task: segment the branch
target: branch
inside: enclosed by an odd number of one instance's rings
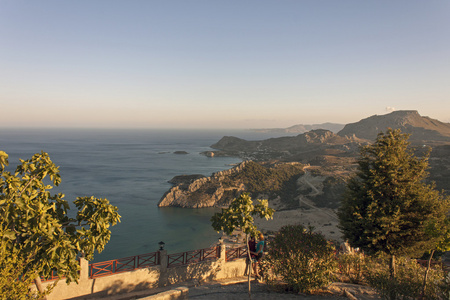
[[[75,227],[82,227],[90,224],[88,223],[82,224],[78,223],[80,224],[75,224],[63,223],[65,224],[61,226],[62,228]]]
[[[28,182],[22,190],[22,191],[19,192],[18,197],[22,197],[21,196],[25,190],[26,190],[31,183],[32,180],[36,179],[37,176],[31,176]],[[13,199],[14,195],[15,194],[12,194],[10,199],[8,200],[11,201]]]

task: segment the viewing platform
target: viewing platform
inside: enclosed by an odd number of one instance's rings
[[[110,299],[114,295],[133,293],[156,293],[158,289],[182,282],[194,282],[198,284],[209,281],[240,277],[245,273],[246,266],[247,249],[244,245],[233,247],[227,246],[221,238],[218,244],[208,248],[172,254],[168,254],[161,244],[160,250],[156,252],[89,264],[84,258],[80,258],[80,277],[78,283],[72,282],[67,284],[62,277],[53,289],[51,294],[47,296],[47,300],[76,299],[97,299],[103,297]],[[46,286],[52,284],[58,277],[48,279],[42,284]]]

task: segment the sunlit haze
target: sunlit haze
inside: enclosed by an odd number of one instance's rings
[[[48,1],[1,0],[0,5],[0,81],[1,127],[62,127],[137,128],[269,128],[328,122],[351,123],[376,114],[380,115],[395,110],[418,110],[420,114],[450,123],[450,0],[369,1],[353,0],[220,1],[204,0],[184,1],[109,1],[104,0]]]

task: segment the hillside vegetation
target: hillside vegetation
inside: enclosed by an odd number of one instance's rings
[[[200,207],[219,207],[226,206],[236,197],[243,192],[247,192],[253,197],[259,198],[280,199],[284,202],[291,202],[295,195],[297,188],[296,180],[304,173],[302,164],[296,163],[260,163],[250,161],[242,163],[238,166],[230,170],[216,173],[209,177],[200,178],[193,181],[187,175],[185,183],[180,176],[177,179],[178,184],[170,189],[162,198],[159,203],[159,206],[173,206],[197,208]]]
[[[162,198],[158,205],[163,206],[198,207],[225,206],[242,192],[249,192],[253,198],[268,198],[272,207],[278,210],[301,209],[320,207],[335,209],[340,206],[340,200],[345,188],[347,178],[356,171],[356,159],[361,147],[372,143],[378,134],[389,127],[410,134],[411,143],[416,149],[416,153],[419,157],[431,147],[429,182],[436,182],[437,189],[449,194],[450,186],[448,179],[450,175],[450,125],[428,117],[423,117],[416,111],[398,111],[380,116],[376,115],[347,125],[337,133],[323,129],[315,129],[298,135],[255,141],[249,141],[227,135],[211,146],[215,151],[207,151],[214,156],[232,156],[241,158],[246,162],[237,167],[205,177],[196,175],[184,176],[177,176],[170,181],[175,185]]]

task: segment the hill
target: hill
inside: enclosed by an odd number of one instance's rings
[[[327,122],[327,123],[307,125],[302,124],[298,124],[287,128],[279,128],[257,129],[253,130],[257,132],[270,133],[278,134],[285,133],[295,133],[299,134],[307,132],[312,130],[323,129],[331,131],[335,133],[340,132],[338,131],[342,130],[345,125],[344,124],[340,124]]]
[[[338,132],[338,135],[344,137],[355,137],[372,141],[376,139],[379,132],[385,132],[388,128],[399,129],[404,133],[411,134],[410,141],[415,144],[439,144],[443,142],[450,142],[450,123],[444,123],[435,119],[421,116],[417,111],[411,110],[409,111],[397,111],[384,115],[375,115],[354,123],[347,124],[342,130]]]
[[[322,129],[313,130],[294,136],[274,138],[257,141],[249,141],[227,135],[211,146],[214,150],[203,154],[212,156],[233,156],[242,158],[246,162],[232,169],[216,173],[209,177],[202,177],[197,175],[173,178],[173,186],[161,199],[159,206],[200,207],[225,206],[241,192],[249,192],[253,198],[267,198],[271,206],[277,210],[277,216],[287,222],[304,221],[308,220],[323,231],[327,230],[335,234],[339,234],[335,227],[336,217],[333,211],[340,206],[340,199],[345,187],[347,178],[353,174],[357,168],[356,160],[361,146],[371,143],[380,131],[385,131],[389,128],[398,129],[411,134],[410,142],[416,147],[416,155],[421,156],[427,148],[424,144],[433,146],[429,162],[430,168],[429,182],[435,182],[437,189],[449,194],[450,190],[450,125],[428,117],[421,117],[417,111],[397,111],[383,116],[373,116],[345,126],[338,134]],[[329,230],[331,222],[333,229]]]
[[[319,155],[324,155],[333,153],[343,155],[355,152],[361,145],[367,142],[355,137],[340,136],[328,130],[318,129],[291,137],[284,137],[274,138],[258,141],[250,141],[230,136],[226,136],[210,147],[219,150],[214,152],[215,155],[237,156],[247,160],[265,161],[270,160],[274,160],[308,162]]]
[[[225,207],[242,192],[246,192],[250,193],[252,197],[275,199],[286,203],[292,200],[297,192],[297,179],[304,173],[302,164],[296,163],[259,163],[247,161],[229,170],[218,172],[209,177],[185,176],[178,176],[170,181],[175,184],[161,199],[158,204],[159,207],[170,206],[189,208],[216,207]]]

